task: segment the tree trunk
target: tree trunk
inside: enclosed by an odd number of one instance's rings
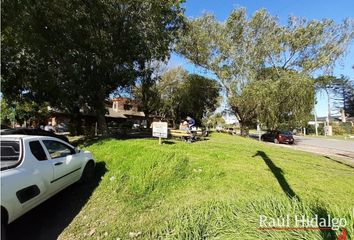
[[[241,136],[246,137],[250,136],[249,135],[249,128],[248,124],[247,124],[243,121],[239,121],[240,126]]]
[[[80,109],[78,108],[76,108],[73,113],[71,119],[71,127],[70,131],[71,135],[77,136],[78,135],[82,135],[82,126],[81,122]]]
[[[97,120],[99,132],[100,134],[101,132],[102,136],[107,136],[108,134],[108,130],[106,121],[105,116],[105,112],[99,111],[97,113]]]
[[[108,134],[108,130],[105,116],[106,112],[105,101],[105,95],[103,89],[99,89],[97,93],[96,111],[98,127],[99,133],[103,135],[101,136],[107,136]]]
[[[147,113],[143,113],[145,114],[145,118],[147,129],[149,129],[151,124],[150,117],[149,119],[149,114]]]

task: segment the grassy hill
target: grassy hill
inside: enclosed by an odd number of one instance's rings
[[[258,142],[254,140],[222,134],[213,134],[208,141],[202,141],[190,144],[179,141],[169,141],[160,146],[155,139],[136,139],[126,140],[104,139],[87,146],[98,161],[98,167],[107,169],[87,203],[65,231],[61,234],[60,239],[204,239],[333,239],[341,230],[258,230],[260,215],[275,217],[305,215],[310,218],[316,214],[320,217],[327,217],[328,213],[332,217],[345,218],[347,231],[351,237],[354,232],[354,169],[322,157],[307,153],[295,151]]]

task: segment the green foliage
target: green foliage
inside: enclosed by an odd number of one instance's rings
[[[220,113],[217,113],[210,115],[204,118],[203,119],[203,125],[205,126],[214,128],[218,126],[224,126],[225,124],[225,119],[224,119],[222,114]]]
[[[209,113],[214,112],[218,105],[220,87],[216,81],[194,74],[190,74],[182,86],[181,116],[193,116],[196,120],[200,122],[205,115]]]
[[[158,81],[160,77],[159,72],[159,63],[147,63],[143,72],[144,74],[140,77],[136,83],[136,85],[133,90],[133,94],[134,98],[138,103],[140,109],[144,112],[146,117],[152,114],[158,115],[158,111],[161,106],[161,104],[158,87],[157,86],[156,81]]]
[[[162,75],[160,80],[158,81],[157,85],[161,100],[160,113],[165,116],[172,118],[173,121],[176,121],[181,118],[181,112],[182,92],[182,87],[184,83],[188,77],[188,73],[181,67],[177,67],[179,68],[172,69],[166,72]]]
[[[24,100],[20,101],[15,101],[10,104],[3,98],[1,101],[1,120],[9,124],[11,122],[16,122],[22,123],[27,120],[28,125],[30,122],[34,123],[38,123],[42,121],[46,121],[49,116],[49,112],[46,103],[39,104],[33,101],[28,101]]]
[[[15,121],[15,113],[14,108],[10,107],[8,103],[6,102],[4,98],[2,98],[1,101],[1,124],[10,125],[11,125],[11,123]]]
[[[62,0],[34,2],[25,0],[19,1],[4,1],[1,8],[2,18],[2,57],[1,61],[2,69],[2,91],[5,97],[17,100],[25,90],[38,103],[44,100],[49,102],[52,107],[74,114],[79,114],[81,108],[88,108],[97,115],[100,130],[105,131],[105,108],[104,101],[112,92],[118,88],[132,85],[137,77],[144,75],[145,63],[149,61],[164,61],[169,55],[171,45],[175,39],[177,30],[183,26],[184,18],[180,0],[156,1],[106,1],[102,0],[94,1],[66,1]]]
[[[332,130],[334,135],[340,135],[349,134],[353,134],[354,132],[354,128],[350,122],[346,122],[348,123],[333,123],[332,126]]]
[[[231,108],[240,121],[241,129],[245,130],[249,125],[254,123],[260,115],[257,111],[258,94],[252,91],[248,86],[257,80],[260,72],[269,67],[273,68],[278,77],[283,77],[285,73],[295,71],[302,76],[307,76],[315,71],[331,68],[335,62],[346,50],[349,43],[353,38],[353,22],[347,19],[341,24],[336,24],[331,20],[325,19],[321,21],[315,20],[310,21],[300,18],[290,17],[285,27],[279,23],[278,19],[272,16],[265,10],[258,10],[252,17],[248,18],[245,9],[235,9],[225,22],[218,22],[212,14],[189,20],[188,27],[183,33],[177,48],[178,52],[183,55],[193,63],[214,73],[219,79],[226,91]],[[271,118],[277,114],[277,108],[270,108],[268,112]],[[293,79],[291,86],[298,86],[297,79]],[[272,79],[273,73],[265,79]],[[290,87],[294,90],[300,89],[298,87]],[[279,68],[286,72],[278,72]],[[307,100],[308,93],[305,98],[301,102]],[[296,108],[290,112],[298,112]],[[249,94],[256,98],[250,99]],[[293,97],[298,93],[292,92]],[[256,84],[262,84],[261,80]],[[288,79],[294,78],[290,75]],[[299,118],[304,117],[303,113]],[[293,101],[291,97],[288,101]],[[300,120],[304,122],[305,118]],[[309,105],[313,104],[312,100]]]
[[[260,76],[257,81],[250,84],[245,91],[248,92],[248,87],[251,87],[250,91],[254,93],[253,95],[255,103],[257,116],[258,120],[268,128],[271,129],[292,129],[298,127],[305,126],[311,117],[310,114],[314,106],[314,87],[312,78],[304,74],[300,74],[294,71],[286,71],[279,69],[277,74],[266,73],[265,76]]]
[[[344,123],[340,123],[340,125],[343,129],[346,134],[354,134],[354,127],[351,122],[348,122]]]
[[[215,110],[218,104],[220,87],[216,81],[194,74],[189,74],[181,68],[176,68],[168,71],[163,75],[157,85],[161,98],[161,111],[164,115],[169,117],[176,121],[187,116],[191,116],[199,122],[201,122],[202,118]]]
[[[332,131],[334,135],[343,135],[345,132],[343,128],[338,124],[333,124],[332,127]]]
[[[312,135],[316,134],[316,130],[314,125],[308,125],[306,128],[307,135],[308,134],[314,134]],[[324,124],[319,124],[318,129],[318,133],[319,135],[323,135],[324,137],[325,133],[324,128]]]
[[[346,116],[354,116],[354,82],[349,80],[348,78],[342,75],[340,78],[335,78],[331,86],[335,96],[334,99],[335,103],[335,107],[339,110],[339,112],[344,110]]]

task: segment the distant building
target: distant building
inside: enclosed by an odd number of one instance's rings
[[[128,122],[133,125],[138,126],[147,127],[147,124],[144,112],[139,110],[139,106],[136,100],[128,99],[130,98],[118,97],[106,102],[106,108],[107,112],[105,116],[108,125],[113,124]],[[70,114],[64,113],[51,108],[48,109],[51,111],[51,116],[49,119],[53,126],[67,126],[70,124],[71,116]],[[83,126],[91,126],[95,125],[96,121],[96,115],[87,109],[80,109],[80,116]]]
[[[348,122],[354,125],[354,117],[347,117],[347,116],[343,118],[343,116],[332,116],[329,118],[329,122],[331,123],[335,123]],[[327,122],[327,117],[317,117],[317,124],[323,124]],[[310,125],[315,125],[315,121],[314,119],[310,121],[307,123]]]

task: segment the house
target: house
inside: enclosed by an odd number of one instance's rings
[[[110,100],[105,103],[106,107],[106,113],[105,117],[108,126],[113,125],[124,123],[130,123],[130,125],[147,127],[147,123],[144,112],[139,109],[138,101],[123,97],[118,97]],[[53,126],[63,126],[64,129],[70,124],[71,116],[70,114],[61,112],[54,109],[48,108],[51,112],[51,116],[48,121],[51,122]],[[87,109],[80,109],[81,114],[80,115],[82,126],[87,127],[94,127],[97,121],[96,115]],[[67,132],[67,129],[63,130]]]

